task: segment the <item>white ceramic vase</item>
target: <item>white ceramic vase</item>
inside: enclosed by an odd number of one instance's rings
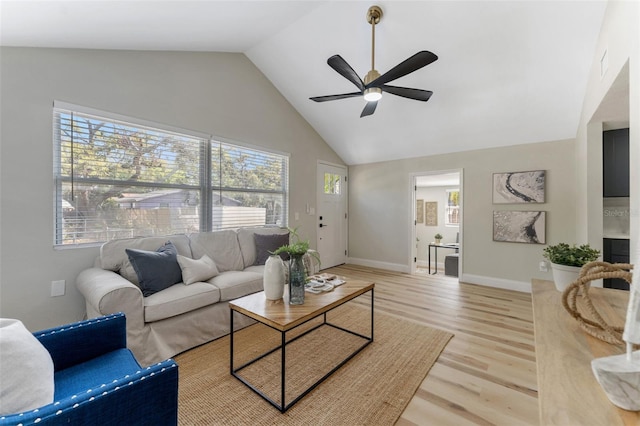
[[[570,266],[551,263],[553,278],[556,287],[558,291],[562,292],[572,283],[578,279],[581,268],[579,267]]]
[[[263,281],[264,290],[266,299],[271,300],[278,300],[283,297],[285,284],[285,267],[284,263],[279,255],[272,255],[266,260],[265,265]]]

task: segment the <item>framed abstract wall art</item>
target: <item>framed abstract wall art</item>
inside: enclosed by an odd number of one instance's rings
[[[539,170],[537,171],[493,173],[493,204],[499,204],[526,203],[545,203],[545,170]]]
[[[424,221],[424,200],[420,199],[416,201],[416,223],[423,223]]]
[[[493,240],[500,242],[512,242],[538,244],[546,244],[546,212],[542,211],[493,211]]]

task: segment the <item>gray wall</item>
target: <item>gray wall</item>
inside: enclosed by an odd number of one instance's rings
[[[98,252],[97,248],[55,250],[53,246],[52,107],[54,99],[227,138],[243,143],[270,148],[290,153],[290,226],[299,226],[301,235],[315,243],[315,218],[301,213],[299,221],[293,221],[295,211],[303,212],[306,204],[315,205],[315,166],[318,159],[343,165],[341,160],[248,59],[242,54],[220,53],[147,52],[61,49],[0,48],[1,143],[0,148],[0,236],[0,316],[21,319],[29,329],[34,330],[82,319],[85,302],[74,286],[74,279],[81,270],[91,265]],[[50,298],[51,280],[66,280],[66,296]]]
[[[587,243],[600,248],[602,243],[602,138],[603,122],[627,120],[630,130],[631,183],[630,210],[631,253],[640,255],[640,168],[632,166],[640,156],[640,1],[609,1],[594,55],[579,125],[574,140],[527,145],[350,167],[350,255],[354,262],[403,270],[409,270],[410,235],[409,174],[418,172],[463,168],[463,281],[526,290],[532,278],[552,279],[550,273],[538,272],[538,263],[544,246],[493,242],[491,232],[490,174],[496,171],[546,169],[547,173],[547,202],[539,207],[547,212],[547,243],[570,242]],[[611,93],[619,90],[617,79],[628,72],[628,86],[623,88],[629,100],[628,110],[620,112],[618,102],[611,102]],[[608,53],[609,70],[600,77],[600,61],[606,49]]]
[[[493,210],[542,210],[547,212],[546,238],[549,244],[575,240],[575,140],[564,140],[466,152],[354,166],[349,167],[350,185],[349,255],[352,262],[409,271],[410,262],[411,174],[441,170],[463,169],[462,183],[463,231],[463,281],[526,291],[530,289],[530,278],[550,279],[552,275],[537,270],[545,245],[493,242]],[[525,170],[546,170],[546,200],[544,204],[492,205],[492,173]]]

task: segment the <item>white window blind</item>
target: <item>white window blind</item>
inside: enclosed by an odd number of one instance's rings
[[[238,228],[243,226],[268,225],[287,226],[288,200],[288,157],[283,155],[216,141],[211,141],[212,221],[212,229]]]
[[[275,224],[286,225],[288,160],[287,156],[214,141],[196,132],[176,131],[168,127],[66,104],[54,106],[54,163],[55,195],[54,199],[55,245],[93,244],[119,238],[194,232],[254,225]]]

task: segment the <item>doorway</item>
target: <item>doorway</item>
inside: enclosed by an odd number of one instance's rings
[[[328,163],[318,162],[317,171],[317,204],[318,208],[317,215],[317,242],[316,246],[321,258],[321,268],[324,269],[346,263],[347,253],[347,173],[346,167]]]
[[[410,268],[412,274],[432,274],[440,276],[445,276],[445,256],[457,254],[457,260],[454,255],[447,260],[447,274],[452,277],[460,277],[462,272],[463,254],[462,246],[463,240],[463,170],[458,168],[453,170],[432,171],[413,174],[411,178],[411,233]],[[437,235],[442,237],[440,242],[444,246],[456,246],[459,248],[432,247],[436,242]],[[432,254],[429,264],[429,250]]]

